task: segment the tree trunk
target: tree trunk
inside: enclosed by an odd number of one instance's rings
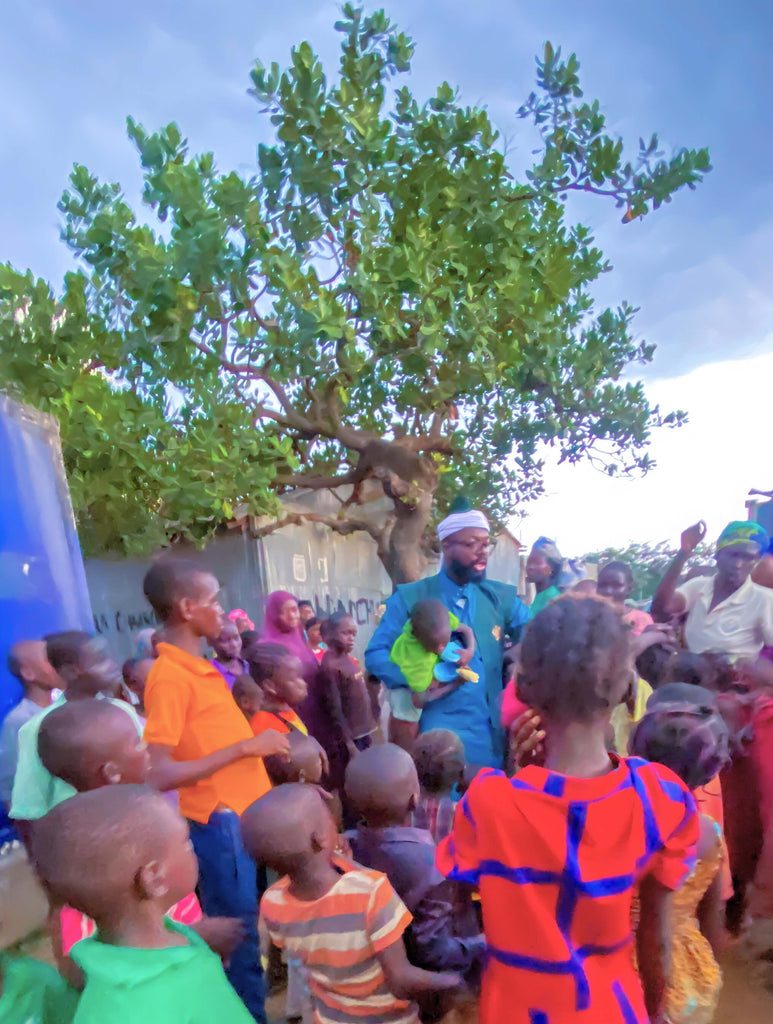
[[[420,492],[417,500],[409,506],[402,502],[395,502],[395,514],[396,520],[390,534],[388,544],[380,553],[381,560],[394,586],[418,580],[425,574],[428,564],[423,542],[426,529],[430,521],[434,495],[434,489]]]

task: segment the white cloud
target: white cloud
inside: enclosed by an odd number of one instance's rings
[[[553,458],[545,469],[546,495],[528,507],[528,518],[514,530],[528,544],[542,534],[554,537],[564,554],[575,555],[635,541],[677,540],[684,527],[702,518],[707,522],[709,538],[715,538],[728,521],[746,517],[745,500],[751,488],[769,489],[773,484],[770,455],[765,448],[771,432],[770,389],[773,378],[773,351],[751,359],[721,362],[704,366],[680,377],[654,382],[647,388],[650,399],[668,409],[681,408],[688,412],[691,420],[683,429],[657,432],[650,450],[658,466],[643,479],[611,479],[587,464],[558,466]],[[773,334],[765,342],[773,347]]]

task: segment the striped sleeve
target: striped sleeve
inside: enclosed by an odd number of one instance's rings
[[[280,949],[284,948],[282,932],[279,922],[274,913],[275,905],[282,903],[282,894],[276,890],[276,886],[271,886],[265,893],[260,901],[259,914],[260,920],[264,924],[273,944]]]
[[[369,900],[365,918],[366,931],[371,944],[377,954],[388,948],[400,939],[412,920],[411,915],[394,890],[385,874],[379,878],[374,887]]]

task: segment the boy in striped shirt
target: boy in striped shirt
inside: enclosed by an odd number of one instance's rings
[[[267,890],[261,902],[261,917],[275,945],[306,964],[316,1024],[418,1024],[418,1010],[414,1000],[425,994],[453,990],[463,985],[458,974],[429,972],[410,965],[402,937],[412,918],[384,875],[357,867],[335,856],[338,839],[335,823],[321,791],[312,785],[288,784],[279,786],[254,803],[242,816],[243,843],[255,860],[277,871],[282,877]]]

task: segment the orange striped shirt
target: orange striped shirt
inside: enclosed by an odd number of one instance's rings
[[[289,893],[290,880],[285,876],[268,889],[262,899],[260,912],[274,944],[305,964],[308,974],[316,1024],[418,1024],[417,1005],[396,998],[390,991],[378,958],[379,953],[400,940],[411,921],[411,916],[384,874],[336,862],[342,876],[322,898],[310,901],[298,900]]]

